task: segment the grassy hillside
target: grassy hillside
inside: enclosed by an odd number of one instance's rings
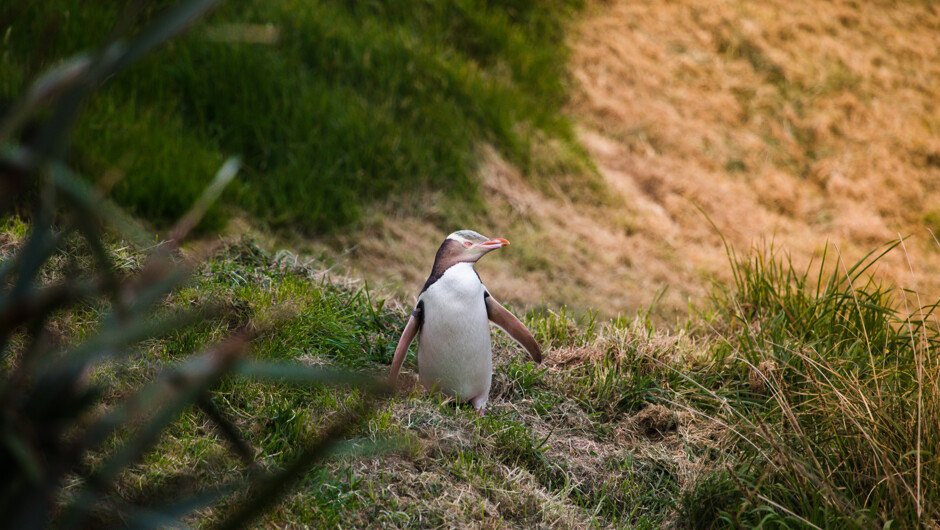
[[[916,3],[882,18],[879,5],[841,4],[817,27],[816,11],[727,3],[593,4],[577,28],[573,69],[581,84],[568,110],[585,115],[579,133],[618,200],[602,201],[576,171],[584,162],[557,110],[565,99],[555,63],[566,8],[546,17],[533,5],[257,3],[237,3],[94,98],[78,129],[73,162],[105,183],[123,175],[112,193],[156,221],[173,219],[201,188],[208,177],[229,150],[245,154],[248,177],[227,198],[250,222],[320,231],[360,222],[365,229],[338,235],[379,278],[424,276],[444,226],[465,217],[513,239],[515,245],[478,265],[489,286],[521,316],[544,347],[545,365],[531,365],[518,347],[497,331],[492,399],[485,416],[416,387],[414,356],[408,358],[398,392],[376,402],[360,388],[288,384],[239,372],[192,389],[212,388],[209,399],[110,426],[102,441],[42,495],[67,518],[73,505],[91,507],[92,524],[136,523],[182,492],[222,499],[185,516],[192,526],[213,526],[264,495],[246,481],[268,470],[287,469],[331,425],[374,403],[324,462],[299,476],[295,489],[262,517],[265,526],[358,527],[722,527],[931,528],[940,524],[940,337],[933,292],[887,284],[878,268],[935,267],[922,242],[875,248],[888,229],[915,229],[931,219],[928,194],[934,174],[931,85],[909,69],[935,50],[922,46],[937,8]],[[328,272],[325,262],[289,251],[269,252],[249,237],[202,244],[167,257],[196,264],[192,280],[181,288],[143,265],[152,249],[100,234],[97,200],[87,189],[71,197],[60,166],[32,168],[20,150],[4,148],[3,177],[16,184],[32,171],[47,183],[34,217],[0,220],[0,355],[4,397],[2,463],[16,468],[23,481],[5,484],[13,492],[41,483],[42,456],[72,445],[84,416],[70,427],[48,403],[77,394],[90,416],[121,417],[154,380],[180,389],[195,351],[237,332],[255,360],[285,362],[276,371],[289,379],[306,368],[336,366],[383,377],[412,299]],[[12,97],[59,49],[87,46],[116,22],[118,11],[22,3],[0,9],[7,45],[0,59],[4,96]],[[727,244],[748,241],[767,220],[783,223],[785,253],[768,244],[738,255]],[[871,44],[857,35],[896,36],[901,27],[912,41],[875,39],[874,72],[852,52]],[[437,190],[439,202],[393,214],[388,205]],[[818,71],[800,61],[810,47],[833,60]],[[871,226],[852,221],[866,203],[879,211]],[[113,344],[133,343],[127,359],[111,356]],[[836,246],[813,238],[841,226]],[[34,408],[49,413],[37,422],[56,436],[32,429]],[[560,309],[569,301],[605,314]],[[677,319],[668,313],[678,301],[689,311]],[[382,203],[378,213],[360,216],[363,205]],[[20,399],[19,389],[54,389]],[[208,318],[179,323],[191,310]],[[222,208],[206,226],[218,226],[227,210]],[[75,290],[66,310],[54,305]],[[146,8],[145,20],[167,4]]]
[[[390,196],[439,190],[449,199],[448,222],[482,209],[474,174],[479,143],[488,142],[529,173],[535,169],[531,145],[534,137],[556,138],[573,149],[571,127],[558,111],[565,102],[565,51],[562,31],[579,2],[330,2],[229,1],[187,36],[138,65],[94,96],[78,126],[73,154],[77,169],[96,179],[119,179],[112,196],[141,216],[161,224],[175,219],[190,205],[224,156],[242,155],[246,171],[226,200],[262,224],[317,234],[354,224],[365,209]],[[3,52],[0,56],[0,102],[20,96],[28,80],[63,57],[98,46],[113,30],[121,35],[121,4],[15,1],[0,7]],[[173,2],[149,3],[124,33],[131,34]],[[225,209],[215,210],[205,227],[219,228]]]
[[[486,416],[415,388],[414,357],[408,357],[399,394],[379,405],[332,459],[304,476],[294,491],[263,517],[263,524],[411,528],[476,525],[516,528],[537,526],[654,528],[671,525],[696,528],[767,525],[841,528],[928,525],[940,519],[940,432],[934,419],[940,412],[940,381],[937,377],[940,332],[894,292],[866,279],[875,257],[845,271],[835,262],[820,271],[796,271],[777,256],[755,252],[732,263],[737,284],[727,291],[717,291],[706,312],[673,329],[656,328],[645,314],[603,322],[561,313],[531,312],[525,320],[545,349],[545,366],[534,366],[507,336],[496,332],[494,387]],[[139,345],[131,362],[94,372],[88,382],[106,387],[100,406],[106,409],[165,369],[183,361],[181,355],[242,327],[259,331],[251,343],[252,357],[308,365],[340,365],[383,376],[409,308],[341,278],[329,278],[316,263],[284,251],[272,256],[246,240],[230,242],[197,269],[193,282],[162,302],[160,314],[211,304],[227,308],[218,318]],[[284,467],[323,425],[360,405],[361,394],[334,388],[308,388],[229,377],[212,394],[212,401],[243,434],[257,467]],[[141,512],[182,492],[204,492],[254,469],[228,450],[227,439],[195,408],[185,410],[140,462],[123,473],[108,499]],[[96,325],[96,309],[56,315],[52,323],[62,344],[77,342]],[[245,497],[229,495],[216,507],[199,511],[187,520],[198,526],[208,526],[236,508]],[[129,274],[139,267],[140,256],[122,244],[109,251]],[[21,222],[4,223],[4,253],[17,249],[25,231]],[[10,346],[14,358],[27,345],[22,335]],[[108,448],[88,461],[91,470],[106,460]],[[83,484],[76,478],[63,495]]]
[[[930,3],[777,3],[703,2],[691,0],[664,7],[643,2],[577,3],[228,3],[189,36],[112,83],[88,106],[73,157],[91,177],[117,182],[113,194],[153,221],[175,219],[226,155],[242,154],[247,167],[205,227],[219,227],[225,214],[237,209],[238,229],[275,227],[273,241],[291,229],[328,236],[292,239],[291,246],[336,257],[354,275],[392,286],[402,297],[419,290],[438,242],[453,229],[469,227],[514,241],[514,251],[496,256],[487,282],[507,300],[526,305],[544,303],[599,310],[607,317],[646,306],[661,295],[668,317],[706,295],[711,279],[729,281],[718,231],[742,249],[765,237],[804,267],[832,241],[850,262],[878,244],[904,236],[907,244],[881,261],[879,269],[890,282],[940,295],[940,263],[932,235],[938,217],[934,194],[940,148],[935,108],[938,55],[933,40],[939,13]],[[0,61],[0,93],[8,98],[20,92],[29,76],[65,53],[97,44],[119,15],[118,7],[76,7],[54,2],[12,2],[0,9],[6,43]]]
[[[684,303],[681,289],[696,299],[707,291],[703,275],[729,280],[718,230],[740,249],[770,239],[803,268],[833,242],[848,261],[855,261],[877,245],[904,237],[906,252],[893,252],[879,262],[879,272],[894,283],[940,296],[940,263],[932,230],[936,232],[936,186],[940,179],[940,124],[936,106],[940,96],[940,49],[936,45],[936,29],[940,21],[938,4],[927,2],[774,1],[760,2],[683,0],[666,5],[632,1],[592,4],[572,30],[570,72],[576,81],[568,111],[579,123],[579,136],[610,187],[624,197],[636,229],[618,244],[644,259],[633,260],[633,275],[671,286],[677,303]],[[718,231],[705,221],[702,211],[710,217]],[[618,253],[612,244],[603,253]]]
[[[480,231],[512,240],[513,250],[493,256],[485,279],[494,292],[521,305],[547,303],[599,310],[607,317],[649,306],[658,296],[668,321],[707,295],[712,280],[731,281],[719,233],[740,249],[767,240],[804,268],[832,243],[849,263],[858,260],[871,249],[902,236],[906,244],[879,261],[878,272],[892,283],[940,297],[940,252],[929,230],[937,231],[937,184],[940,180],[940,124],[938,120],[940,57],[935,37],[940,18],[936,2],[771,1],[763,2],[688,0],[667,3],[623,0],[614,2],[590,2],[569,28],[571,95],[565,110],[611,195],[612,208],[544,193],[498,152],[487,151],[479,175],[491,207],[488,215],[474,221]],[[408,296],[419,290],[435,247],[449,231],[418,217],[392,212],[374,221],[365,233],[347,237],[345,263],[372,282],[398,283]],[[401,235],[420,234],[418,246]]]

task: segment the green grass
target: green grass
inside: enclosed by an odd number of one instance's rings
[[[307,473],[295,491],[264,516],[264,525],[417,527],[492,524],[518,528],[536,525],[719,528],[741,526],[850,528],[892,525],[908,528],[937,517],[940,465],[938,454],[936,351],[940,343],[935,321],[920,317],[915,293],[905,293],[870,280],[868,273],[886,247],[853,266],[829,255],[814,269],[795,270],[787,259],[766,248],[732,260],[736,284],[716,291],[707,321],[673,329],[656,328],[646,314],[604,322],[544,308],[530,313],[526,322],[544,344],[549,365],[535,366],[502,333],[495,334],[495,374],[488,413],[481,418],[470,408],[407,387],[377,409],[343,444],[342,454]],[[385,374],[407,311],[353,283],[325,281],[315,266],[304,266],[284,252],[274,256],[247,239],[228,243],[197,269],[194,279],[162,304],[161,313],[202,306],[221,308],[212,319],[140,345],[136,360],[117,370],[99,369],[91,379],[108,386],[101,406],[115,402],[195,350],[238,328],[256,329],[252,352],[256,358],[305,364],[346,366],[380,376]],[[233,378],[222,381],[211,400],[241,428],[258,464],[266,468],[284,467],[304,444],[336,416],[359,406],[361,392]],[[248,469],[198,408],[186,409],[143,460],[122,475],[116,494],[127,503],[144,505],[231,479]],[[64,340],[77,340],[94,328],[103,308],[94,306],[55,317]],[[191,517],[195,525],[212,524],[244,501],[241,493]],[[14,247],[25,233],[23,222],[6,220],[4,236]],[[115,261],[135,267],[134,251],[116,243],[110,248]],[[68,268],[65,260],[46,273],[48,282]],[[374,444],[392,449],[374,453]]]
[[[823,527],[885,526],[913,527],[938,517],[940,474],[940,428],[935,420],[939,408],[936,352],[940,344],[940,330],[931,314],[936,306],[922,307],[915,292],[903,292],[878,283],[865,274],[893,244],[853,265],[824,256],[817,269],[800,271],[771,251],[755,251],[747,258],[735,262],[736,289],[718,302],[729,316],[722,343],[713,350],[716,366],[732,373],[723,394],[737,397],[717,415],[736,426],[741,438],[734,442],[735,456],[697,486],[686,509],[700,523],[717,513],[734,524],[804,525],[808,522]],[[708,513],[695,508],[708,501]]]
[[[395,333],[403,321],[401,315],[376,307],[365,290],[325,282],[310,282],[306,270],[281,264],[248,240],[231,244],[198,269],[193,282],[173,294],[159,311],[171,314],[183,308],[210,306],[217,308],[216,316],[162,338],[143,343],[137,356],[118,370],[97,370],[90,382],[106,386],[105,402],[117,401],[151,379],[156,373],[184,360],[189,352],[212,343],[238,328],[256,329],[252,347],[254,359],[362,367],[387,360]],[[233,377],[223,380],[211,399],[240,429],[260,466],[274,470],[288,464],[306,444],[339,414],[356,409],[362,400],[361,393],[337,388],[307,387]],[[183,491],[201,491],[213,485],[236,478],[250,469],[228,450],[228,445],[199,409],[188,409],[139,464],[123,474],[117,488],[120,499],[140,507],[173,499]],[[355,497],[341,493],[356,490],[360,480],[341,467],[318,467],[301,481],[293,495],[286,498],[269,518],[318,526],[339,524],[344,513],[359,506]],[[203,523],[217,520],[239,505],[240,496],[224,500],[219,507],[195,517]],[[122,437],[114,439],[115,448]]]
[[[262,525],[328,527],[552,526],[561,527],[928,527],[940,519],[940,389],[936,305],[923,305],[918,295],[875,282],[868,274],[887,247],[852,265],[830,255],[803,271],[771,249],[757,249],[740,259],[731,252],[734,285],[717,289],[706,317],[673,329],[658,329],[647,312],[600,323],[593,312],[577,318],[565,310],[535,309],[525,318],[551,362],[537,368],[503,334],[496,334],[494,383],[487,416],[407,386],[354,427],[332,458],[303,476],[296,490],[263,517]],[[242,153],[248,174],[226,199],[267,224],[321,232],[354,223],[365,206],[397,193],[434,188],[472,209],[478,200],[472,177],[474,150],[481,140],[492,142],[512,161],[533,173],[553,165],[532,155],[546,136],[570,142],[570,131],[556,113],[563,101],[561,32],[571,4],[396,3],[230,3],[207,23],[218,32],[224,23],[271,23],[280,36],[278,43],[216,42],[199,30],[148,60],[92,98],[78,127],[72,156],[77,167],[105,182],[119,178],[112,194],[152,220],[175,219],[201,190],[225,154]],[[329,281],[317,268],[268,252],[248,239],[229,242],[197,267],[193,279],[160,302],[153,320],[203,308],[212,317],[136,344],[128,362],[104,362],[86,377],[103,392],[81,396],[105,411],[235,330],[250,330],[254,358],[305,365],[335,365],[384,376],[407,313],[406,304],[387,303],[353,281]],[[266,469],[283,469],[335,419],[357,409],[367,397],[357,390],[295,385],[230,375],[211,392],[211,401],[243,434],[247,454],[238,455],[206,407],[184,406],[150,450],[119,474],[108,499],[140,510]],[[92,8],[56,2],[18,3],[0,8],[5,47],[0,57],[0,95],[12,99],[35,73],[69,51],[94,46],[120,16],[116,7]],[[105,328],[112,302],[99,295],[37,322],[49,336],[12,328],[2,350],[5,376],[42,343],[77,345]],[[143,253],[112,237],[98,259],[84,238],[69,234],[35,280],[43,287],[110,263],[121,279],[142,270]],[[136,429],[125,425],[68,477],[57,506],[63,505],[130,440]],[[193,526],[210,526],[247,503],[251,493],[224,494],[220,504],[189,516]],[[28,235],[29,224],[10,217],[0,222],[0,261],[7,264]],[[780,72],[746,41],[727,48],[775,80]],[[114,511],[98,508],[93,523],[118,524]],[[223,223],[226,209],[218,209],[205,221],[208,229]],[[145,8],[145,20],[166,3]]]
[[[561,347],[566,346],[584,346],[593,342],[596,337],[597,327],[597,313],[593,311],[584,314],[577,318],[570,314],[567,307],[563,307],[556,312],[547,307],[542,307],[528,315],[528,321],[534,337],[545,346]]]
[[[579,455],[564,450],[571,411],[587,419],[577,400],[557,390],[570,377],[526,362],[521,351],[506,356],[509,340],[502,336],[499,340],[496,381],[500,394],[486,416],[480,418],[469,408],[415,393],[402,394],[381,407],[352,434],[351,455],[332,460],[306,475],[296,490],[264,517],[265,524],[302,524],[320,527],[385,524],[420,527],[437,524],[463,524],[496,518],[511,526],[560,522],[644,522],[653,528],[664,516],[662,493],[675,491],[674,478],[650,478],[659,488],[653,495],[631,466],[646,469],[654,460],[619,453],[613,461],[593,461],[602,477],[585,484]],[[91,382],[107,387],[101,406],[116,403],[159,373],[236,329],[255,329],[251,353],[256,359],[350,367],[384,375],[406,315],[404,310],[390,310],[367,291],[350,284],[311,279],[318,270],[298,265],[282,252],[279,261],[247,239],[229,243],[197,269],[193,280],[166,300],[158,312],[172,314],[183,308],[216,307],[213,318],[141,344],[131,361],[110,369],[106,366],[91,374]],[[357,407],[361,393],[342,389],[302,387],[233,377],[225,380],[212,394],[212,402],[238,426],[260,467],[274,469],[287,465],[300,448],[337,415]],[[129,505],[142,507],[170,500],[179,492],[198,492],[249,471],[199,408],[186,409],[142,460],[121,475],[114,495]],[[62,314],[56,321],[66,340],[78,340],[102,313],[93,311],[80,319]],[[224,498],[219,506],[196,513],[190,521],[203,526],[219,520],[245,498],[240,494]],[[587,439],[602,440],[613,423],[594,419],[576,432]],[[355,448],[391,441],[395,451],[379,456],[356,456]],[[87,464],[93,469],[127,434],[124,430]],[[418,502],[398,488],[426,491],[427,499]],[[404,472],[382,472],[390,462],[403,462]],[[8,221],[10,237],[17,240],[22,224]],[[448,493],[470,489],[472,501]],[[56,278],[65,269],[56,264],[48,274]],[[111,520],[104,511],[95,520],[103,524]],[[540,318],[555,319],[560,314],[552,313]]]
[[[481,0],[374,2],[228,1],[190,34],[146,59],[94,95],[77,127],[72,155],[77,169],[95,179],[120,177],[111,194],[147,220],[163,224],[178,218],[191,204],[225,156],[238,154],[246,168],[223,202],[246,211],[270,226],[320,234],[356,224],[364,209],[393,195],[443,189],[455,217],[482,210],[474,174],[480,142],[489,142],[536,180],[589,172],[566,120],[558,113],[566,97],[564,26],[581,3],[576,0],[545,2],[489,2]],[[11,2],[0,8],[0,27],[5,33],[0,73],[0,103],[22,94],[25,81],[63,57],[99,45],[123,14],[119,6],[54,2]],[[236,29],[229,40],[214,38],[235,24],[270,25],[278,38],[269,43],[245,42]],[[556,154],[536,155],[533,142],[543,144],[548,138],[562,142]],[[224,220],[226,208],[215,208],[204,222],[204,229],[217,228]],[[173,1],[147,5],[132,31]]]

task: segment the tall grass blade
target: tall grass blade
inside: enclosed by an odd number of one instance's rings
[[[217,200],[228,185],[236,175],[240,165],[239,158],[233,157],[227,160],[219,170],[210,184],[189,211],[185,214],[171,231],[169,239],[174,246],[178,245],[199,222],[210,208]]]
[[[103,79],[121,70],[175,37],[217,5],[222,0],[192,0],[178,4],[136,36],[132,42],[122,49],[119,54],[114,54],[114,60],[104,61],[96,73],[97,79]]]
[[[236,481],[203,491],[178,502],[143,509],[136,507],[123,509],[126,522],[126,528],[143,530],[185,527],[182,523],[185,517],[195,511],[213,504],[234,493],[244,487],[244,481]]]
[[[52,163],[52,178],[57,190],[68,201],[69,207],[77,211],[79,215],[88,215],[101,221],[112,229],[117,230],[119,234],[141,248],[146,248],[152,244],[153,238],[142,229],[138,223],[110,200],[102,196],[82,178],[61,163]]]
[[[219,432],[222,436],[230,445],[235,453],[246,463],[251,464],[255,456],[255,451],[235,425],[219,408],[208,396],[203,395],[198,399],[197,404],[206,416],[216,424]]]

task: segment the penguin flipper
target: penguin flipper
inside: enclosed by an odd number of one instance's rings
[[[491,321],[507,333],[516,341],[526,349],[529,354],[536,363],[541,363],[541,350],[537,342],[529,331],[522,322],[500,304],[487,292],[484,296],[488,317]]]
[[[416,336],[420,328],[420,318],[412,314],[408,322],[405,327],[395,351],[389,376],[389,383],[393,385],[396,380],[401,367],[405,359],[410,345]]]

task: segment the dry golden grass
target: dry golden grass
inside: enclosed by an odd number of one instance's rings
[[[718,236],[694,206],[699,205],[734,246],[744,248],[764,237],[790,252],[795,263],[805,263],[828,242],[836,243],[850,261],[885,241],[912,234],[912,259],[922,271],[918,281],[922,293],[939,294],[938,255],[927,228],[935,228],[938,199],[930,194],[940,183],[940,39],[937,35],[940,9],[927,3],[831,2],[716,2],[695,0],[664,3],[632,2],[594,3],[570,40],[574,50],[571,71],[578,84],[568,110],[581,124],[580,136],[612,188],[624,194],[647,238],[665,241],[667,250],[681,256],[675,263],[676,285],[693,294],[688,267],[695,266],[721,277],[727,269]],[[905,257],[897,251],[882,262],[882,270],[901,284],[909,277]]]

